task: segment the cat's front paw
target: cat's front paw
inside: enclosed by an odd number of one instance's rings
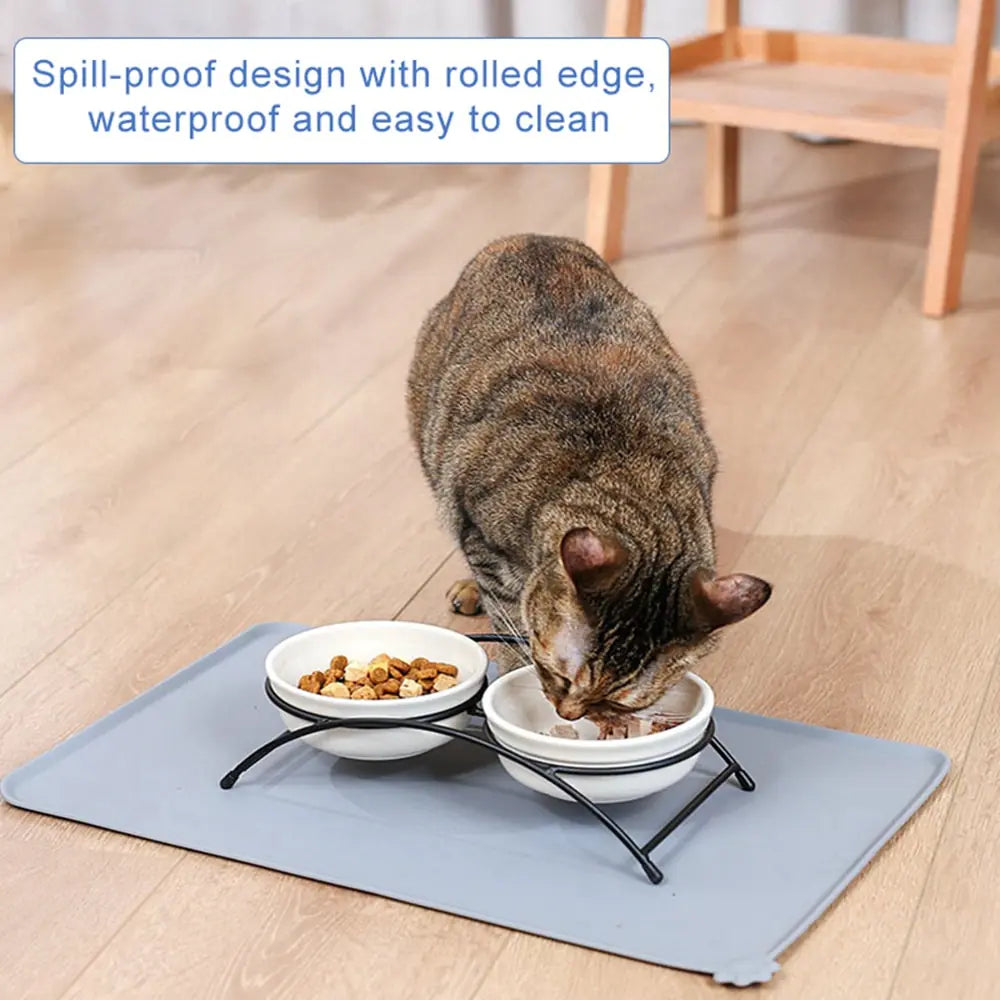
[[[473,616],[480,614],[482,610],[478,585],[473,579],[462,579],[453,584],[447,593],[447,597],[454,612],[462,615]]]

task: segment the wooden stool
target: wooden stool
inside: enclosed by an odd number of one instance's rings
[[[979,146],[1000,135],[1000,82],[1000,51],[990,51],[995,12],[995,0],[959,0],[956,35],[953,46],[872,37],[780,31],[740,27],[739,0],[709,0],[708,34],[671,47],[671,114],[706,123],[706,210],[713,218],[734,214],[738,204],[739,127],[820,133],[834,137],[940,150],[925,276],[922,311],[935,318],[955,309],[959,301]],[[594,165],[591,169],[586,232],[587,242],[610,262],[621,255],[628,172],[626,165]],[[607,0],[606,35],[616,38],[640,36],[645,0]]]

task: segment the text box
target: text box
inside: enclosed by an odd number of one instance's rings
[[[23,38],[14,49],[14,154],[24,163],[660,163],[669,156],[669,47],[663,39],[545,38],[501,39],[377,38]]]

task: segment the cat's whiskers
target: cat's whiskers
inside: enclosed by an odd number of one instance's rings
[[[501,625],[510,635],[522,635],[522,627],[515,623],[512,617],[501,602],[495,598],[480,584],[480,597],[490,617]],[[531,659],[520,645],[515,647],[508,647],[511,651],[512,657],[517,660],[516,666],[521,667],[531,665]]]

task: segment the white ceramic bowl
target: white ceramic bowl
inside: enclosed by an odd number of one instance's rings
[[[399,621],[365,621],[340,623],[310,629],[287,638],[275,646],[266,657],[265,670],[275,692],[289,704],[315,714],[333,718],[354,719],[379,717],[412,718],[452,708],[471,698],[481,683],[487,667],[487,655],[480,645],[460,633],[432,625]],[[382,652],[408,661],[421,656],[436,662],[446,662],[458,667],[458,684],[447,690],[407,699],[380,701],[335,699],[299,689],[297,685],[301,675],[327,668],[332,657],[340,654],[366,663]],[[422,754],[451,740],[449,736],[412,729],[360,729],[340,728],[302,737],[309,745],[337,756],[361,760],[395,760]],[[279,713],[289,731],[304,727],[310,723],[279,709]],[[459,712],[438,722],[450,728],[463,728],[467,721],[467,713]]]
[[[688,717],[686,721],[664,732],[626,739],[597,740],[597,727],[587,719],[572,724],[580,736],[579,740],[547,735],[553,725],[564,722],[543,693],[535,668],[528,666],[507,673],[489,686],[483,698],[483,708],[490,730],[500,744],[540,762],[586,767],[589,773],[562,775],[563,779],[596,802],[605,803],[628,801],[649,796],[683,779],[694,767],[701,752],[671,766],[629,774],[601,774],[602,768],[639,764],[671,757],[694,745],[704,734],[714,708],[714,694],[707,682],[690,672],[658,702],[656,708]],[[556,798],[570,799],[566,793],[525,767],[501,757],[501,762],[508,773],[523,785]]]

